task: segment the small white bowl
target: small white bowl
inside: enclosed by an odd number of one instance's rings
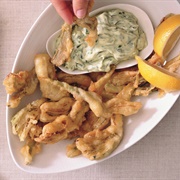
[[[112,9],[118,9],[118,8],[131,13],[138,19],[138,22],[144,32],[145,32],[148,44],[142,51],[141,50],[139,56],[140,56],[144,59],[146,58],[152,53],[153,49],[153,45],[154,29],[151,21],[147,14],[141,9],[135,6],[127,4],[112,4],[114,5],[110,5],[99,8],[90,13],[90,16],[93,16],[100,13],[101,12],[106,11]],[[52,35],[51,35],[47,41],[46,46],[47,51],[51,58],[52,58],[56,47],[55,46],[55,42],[58,37],[60,33],[60,30],[59,30]],[[137,62],[135,59],[131,59],[129,60],[123,61],[117,65],[117,69],[121,69],[123,68],[130,67],[137,64]],[[84,71],[76,70],[72,71],[68,69],[63,66],[58,67],[63,71],[69,74],[84,74],[90,72],[88,71]]]

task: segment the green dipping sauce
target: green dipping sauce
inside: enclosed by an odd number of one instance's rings
[[[138,55],[140,51],[144,49],[147,45],[147,40],[145,34],[139,25],[136,17],[132,13],[124,11],[120,9],[113,9],[101,13],[96,16],[98,23],[97,27],[98,37],[94,47],[90,47],[84,40],[88,33],[88,30],[77,25],[73,26],[72,36],[72,40],[74,44],[73,50],[71,54],[71,61],[67,62],[62,66],[70,70],[78,70],[96,72],[108,72],[112,64],[116,65],[123,61],[126,61],[130,59],[133,59],[135,55]]]

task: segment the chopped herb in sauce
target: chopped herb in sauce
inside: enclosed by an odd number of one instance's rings
[[[78,25],[74,25],[72,33],[72,40],[74,44],[73,50],[71,54],[71,61],[66,62],[64,65],[67,68],[73,71],[74,70],[100,71],[104,71],[106,72],[110,70],[110,65],[114,64],[116,65],[120,63],[121,61],[125,61],[134,58],[134,56],[139,54],[139,52],[147,46],[147,40],[145,34],[139,25],[136,17],[132,13],[117,9],[107,11],[103,12],[96,16],[98,23],[97,27],[98,33],[98,38],[95,44],[95,46],[91,47],[84,41],[85,38],[89,32],[86,28],[79,27]]]

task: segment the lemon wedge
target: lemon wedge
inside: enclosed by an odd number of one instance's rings
[[[152,85],[163,90],[167,92],[173,91],[180,90],[180,76],[177,75],[179,74],[172,73],[167,70],[160,67],[156,65],[151,64],[148,62],[142,59],[138,56],[135,56],[136,61],[137,59],[138,64],[138,68],[140,73],[144,79]]]
[[[164,20],[157,28],[155,32],[153,43],[155,53],[159,56],[164,60],[166,59],[170,52],[173,48],[179,39],[180,37],[180,14],[176,14],[178,15],[173,15]]]

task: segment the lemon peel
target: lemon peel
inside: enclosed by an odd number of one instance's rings
[[[141,57],[137,56],[135,56],[136,61],[137,59],[138,64],[138,68],[140,73],[144,79],[152,85],[163,90],[167,92],[173,91],[180,90],[180,77],[178,74],[170,72],[166,69],[163,68],[156,65],[151,64],[147,61],[143,60]]]
[[[164,60],[165,60],[175,45],[178,41],[180,37],[180,14],[175,14],[177,15],[172,15],[164,20],[157,28],[155,32],[153,43],[155,53],[159,56]]]

